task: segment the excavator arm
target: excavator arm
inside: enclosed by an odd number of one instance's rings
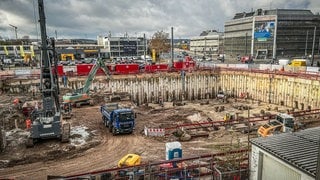
[[[105,60],[102,58],[98,58],[94,65],[90,71],[88,76],[85,82],[83,87],[77,90],[76,89],[76,93],[89,93],[89,88],[92,83],[99,68],[102,68],[105,73],[108,77],[110,77],[110,73],[109,69],[105,66]]]

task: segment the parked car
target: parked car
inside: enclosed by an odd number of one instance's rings
[[[64,65],[68,65],[69,63],[69,61],[60,61],[59,64]]]
[[[82,63],[86,63],[89,64],[91,63],[96,59],[92,58],[84,58],[82,61]]]
[[[253,57],[251,56],[242,56],[240,60],[241,62],[246,64],[253,63]]]
[[[7,58],[3,60],[3,63],[9,65],[7,64],[12,64],[12,59]]]
[[[76,60],[72,60],[74,61],[69,61],[69,64],[67,65],[76,65]]]

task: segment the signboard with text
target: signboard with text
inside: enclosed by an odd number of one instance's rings
[[[127,53],[132,54],[136,54],[137,50],[137,42],[135,41],[122,41],[123,49],[124,52]]]

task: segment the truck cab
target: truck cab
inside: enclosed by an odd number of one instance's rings
[[[118,104],[114,103],[110,103],[112,104],[101,105],[100,110],[102,114],[102,119],[105,126],[108,127],[110,132],[114,135],[118,134],[131,133],[133,132],[135,125],[135,118],[136,116],[132,109],[126,108],[119,108]]]

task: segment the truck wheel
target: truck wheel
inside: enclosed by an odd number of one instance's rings
[[[114,128],[112,128],[112,133],[114,137],[116,134],[116,129]]]
[[[109,127],[109,132],[113,132],[112,131],[113,128],[111,124]]]
[[[29,137],[27,140],[26,145],[27,148],[29,148],[34,146],[34,142],[33,138]]]
[[[109,127],[109,125],[107,120],[104,120],[106,128],[107,127]]]

